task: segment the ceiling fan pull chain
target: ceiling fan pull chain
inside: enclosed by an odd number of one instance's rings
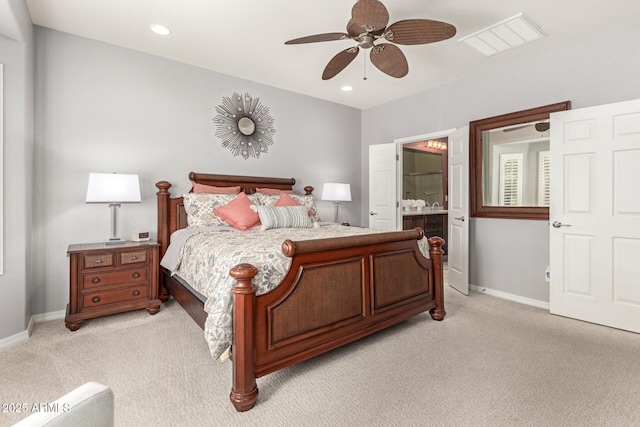
[[[366,71],[367,55],[364,55],[364,75],[363,80],[367,81]]]

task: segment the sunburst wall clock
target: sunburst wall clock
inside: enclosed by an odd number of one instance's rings
[[[273,136],[276,131],[273,125],[274,121],[267,106],[260,103],[260,99],[247,93],[243,95],[235,93],[230,97],[223,97],[222,103],[216,107],[216,115],[213,120],[216,125],[215,135],[222,140],[222,146],[229,149],[235,156],[242,156],[245,160],[251,157],[259,158],[261,154],[267,153],[269,146],[273,145]]]

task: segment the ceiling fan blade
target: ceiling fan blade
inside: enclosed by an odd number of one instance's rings
[[[346,39],[350,39],[350,35],[345,33],[336,33],[329,33],[313,35],[299,38],[290,40],[285,42],[286,45],[297,44],[309,43],[330,41]]]
[[[390,44],[384,43],[374,46],[371,50],[370,58],[372,63],[381,71],[393,77],[400,78],[408,74],[408,64],[405,56],[397,46]]]
[[[411,19],[397,22],[388,27],[384,33],[384,38],[389,41],[397,44],[406,45],[426,44],[440,41],[448,39],[452,37],[456,34],[456,28],[452,25],[443,22],[424,19]]]
[[[348,65],[353,61],[358,54],[360,49],[357,47],[351,47],[351,48],[344,50],[340,52],[331,59],[325,68],[322,75],[322,80],[328,80],[332,78],[339,73]]]
[[[352,37],[356,37],[360,35],[363,31],[360,25],[356,23],[353,19],[350,19],[347,24],[347,30],[348,34]]]
[[[534,125],[537,132],[545,132],[549,130],[550,128],[550,123],[548,122],[539,122]]]
[[[379,0],[358,0],[352,8],[352,18],[359,30],[358,34],[364,32],[372,32],[378,30],[384,29],[388,23],[389,19],[389,15],[385,6]]]

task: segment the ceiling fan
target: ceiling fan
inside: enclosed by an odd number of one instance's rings
[[[432,43],[448,39],[456,35],[456,27],[447,23],[424,19],[412,19],[399,21],[387,27],[389,15],[385,6],[379,0],[358,0],[352,8],[352,18],[347,22],[346,33],[335,32],[313,35],[290,40],[284,43],[288,45],[351,39],[357,42],[357,45],[342,51],[333,57],[326,66],[322,75],[323,80],[331,79],[339,73],[356,58],[360,49],[371,49],[370,60],[379,70],[390,76],[398,78],[404,77],[408,72],[408,64],[405,56],[395,44],[406,45],[412,45]],[[391,43],[374,44],[380,39]]]

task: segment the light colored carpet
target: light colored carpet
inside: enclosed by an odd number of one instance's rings
[[[640,335],[553,316],[546,311],[477,293],[466,297],[449,288],[445,291],[447,316],[443,322],[435,322],[425,313],[395,327],[309,361],[258,379],[260,395],[254,410],[237,414],[228,399],[231,382],[231,364],[211,360],[200,329],[172,299],[154,317],[139,311],[87,321],[81,329],[72,333],[65,328],[62,320],[38,323],[28,342],[0,353],[0,403],[29,403],[51,401],[89,380],[112,386],[116,399],[116,426],[464,426],[640,426]],[[9,426],[27,414],[0,413],[0,426]]]

